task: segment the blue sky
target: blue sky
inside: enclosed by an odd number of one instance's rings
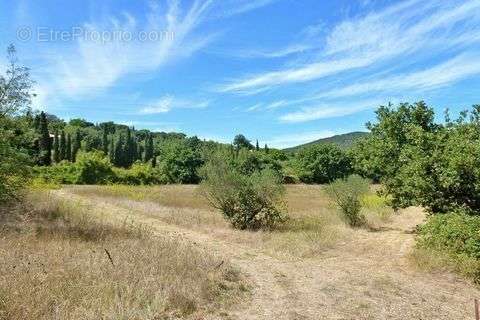
[[[390,102],[425,100],[440,113],[448,106],[454,113],[480,102],[480,0],[448,1],[410,0],[398,1],[376,0],[340,0],[336,1],[298,0],[137,0],[77,1],[45,0],[1,0],[0,5],[0,46],[6,48],[9,43],[16,44],[22,62],[31,68],[38,96],[33,107],[46,110],[66,119],[80,117],[96,122],[109,120],[158,131],[179,131],[204,138],[228,142],[237,132],[275,147],[287,147],[335,134],[364,129],[364,123],[373,119],[375,107]],[[0,70],[5,67],[3,56],[0,60]]]

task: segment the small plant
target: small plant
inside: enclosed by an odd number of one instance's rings
[[[361,200],[363,196],[369,191],[369,184],[367,180],[357,175],[352,175],[345,179],[339,179],[327,186],[326,190],[329,195],[341,210],[344,218],[349,225],[353,227],[357,227],[363,225],[365,222],[365,218],[361,212],[362,205]]]
[[[283,200],[284,192],[284,188],[281,182],[281,178],[274,172],[268,169],[254,172],[250,175],[242,174],[231,165],[222,154],[214,154],[209,161],[203,168],[203,172],[202,193],[212,206],[220,210],[226,219],[230,221],[235,228],[242,229],[270,229],[286,220],[286,207]]]

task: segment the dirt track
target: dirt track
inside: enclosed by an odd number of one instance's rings
[[[410,209],[400,215],[386,228],[377,232],[359,230],[355,232],[353,238],[338,244],[333,248],[316,257],[307,259],[284,259],[267,254],[261,250],[226,239],[164,223],[141,208],[133,211],[100,197],[88,198],[77,195],[64,189],[53,192],[56,196],[76,199],[93,205],[95,210],[114,219],[124,220],[128,218],[142,224],[150,225],[155,232],[182,238],[197,245],[205,247],[226,257],[250,279],[253,288],[251,298],[247,301],[228,310],[219,310],[216,314],[207,316],[211,319],[412,319],[473,319],[473,297],[480,297],[480,291],[472,285],[451,274],[445,273],[433,275],[420,272],[409,264],[408,256],[414,243],[414,237],[410,232],[421,221],[422,216],[417,209]]]

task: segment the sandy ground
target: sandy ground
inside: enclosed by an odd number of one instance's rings
[[[150,226],[156,232],[181,238],[225,256],[247,276],[252,288],[251,296],[242,303],[209,315],[201,315],[198,319],[373,319],[474,319],[473,298],[480,298],[480,289],[450,273],[426,274],[413,267],[408,258],[414,244],[413,228],[425,217],[419,208],[411,208],[394,217],[388,226],[378,231],[357,230],[347,239],[313,257],[304,259],[284,259],[280,256],[269,254],[259,248],[241,244],[226,237],[220,238],[205,232],[184,228],[161,221],[139,205],[138,210],[133,210],[99,197],[87,198],[74,194],[67,189],[54,191],[55,196],[71,198],[90,204],[104,215],[120,221],[127,219]]]

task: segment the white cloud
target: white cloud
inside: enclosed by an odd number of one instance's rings
[[[149,105],[145,107],[140,110],[140,114],[156,114],[169,112],[172,108],[173,97],[168,95],[167,95]]]
[[[269,104],[265,107],[265,109],[270,110],[276,109],[283,106],[287,105],[287,101],[283,100],[279,100],[281,101],[276,101]]]
[[[304,107],[299,111],[288,113],[280,116],[279,120],[283,122],[290,123],[297,123],[304,122],[321,119],[332,118],[344,116],[353,114],[362,111],[375,108],[382,104],[382,103],[386,101],[375,100],[370,101],[366,101],[346,104],[338,104],[332,105],[322,104],[314,106]]]
[[[438,2],[440,1],[410,0],[388,7],[381,11],[346,20],[335,26],[327,36],[325,47],[317,53],[317,60],[311,63],[253,75],[236,79],[218,87],[218,91],[223,92],[249,93],[254,94],[277,86],[316,80],[355,69],[362,69],[390,61],[391,63],[399,65],[406,64],[421,60],[425,57],[431,58],[433,53],[439,53],[459,46],[471,44],[479,41],[480,25],[480,0]],[[392,62],[399,57],[403,57],[400,61]]]
[[[247,112],[250,112],[255,111],[260,109],[263,105],[262,103],[257,103],[259,104],[256,104],[246,109]]]
[[[334,131],[324,130],[326,131],[317,131],[297,133],[277,136],[275,138],[265,141],[268,146],[282,149],[299,145],[320,139],[330,137],[336,134]]]
[[[139,114],[147,115],[156,114],[166,113],[174,109],[199,109],[208,107],[210,103],[209,101],[204,101],[196,102],[191,100],[181,99],[176,98],[171,95],[165,95],[159,99],[148,104],[142,108],[139,112]]]
[[[221,0],[225,6],[223,10],[225,16],[229,16],[233,15],[240,14],[253,10],[269,5],[279,0]]]
[[[212,4],[211,0],[195,0],[188,8],[181,8],[179,0],[172,0],[165,3],[151,0],[149,10],[144,17],[135,17],[128,13],[124,13],[114,16],[107,15],[90,21],[81,26],[84,34],[95,35],[107,32],[109,36],[117,34],[132,35],[132,40],[123,40],[118,36],[107,41],[95,40],[90,37],[80,37],[71,43],[53,44],[47,48],[51,52],[43,52],[44,61],[41,68],[33,67],[33,75],[37,82],[42,84],[42,102],[50,102],[54,99],[83,99],[93,97],[116,85],[120,81],[128,76],[146,74],[157,71],[166,65],[190,56],[210,43],[214,38],[215,34],[202,34],[197,30],[204,20]],[[157,37],[152,40],[142,40],[137,37],[146,35]]]
[[[302,53],[310,50],[314,48],[312,45],[304,44],[292,44],[292,45],[282,48],[275,50],[259,50],[261,49],[253,50],[241,50],[233,55],[237,57],[244,58],[281,58],[296,54]]]
[[[284,84],[308,81],[335,74],[343,71],[361,67],[368,65],[371,61],[371,58],[348,58],[350,59],[345,59],[314,63],[300,68],[293,68],[285,70],[266,73],[261,75],[250,77],[218,87],[218,91],[223,92],[230,92],[249,93],[254,92],[257,90],[265,90],[271,87]]]
[[[404,90],[423,91],[447,86],[474,75],[480,74],[480,59],[478,54],[463,54],[431,68],[406,74],[396,75],[371,81],[355,84],[332,90],[315,97],[318,98],[326,97],[334,98],[357,95],[365,93],[380,92],[389,92],[396,91],[400,92]]]

